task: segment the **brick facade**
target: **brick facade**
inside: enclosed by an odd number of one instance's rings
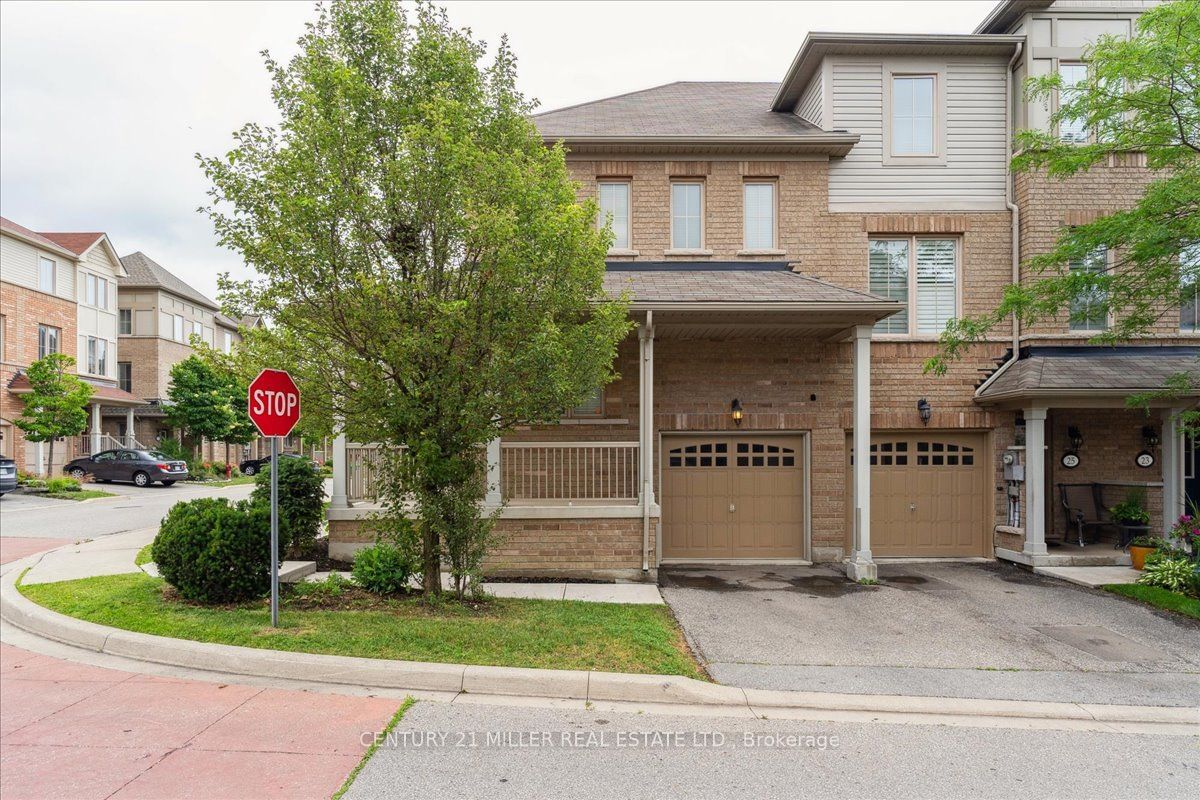
[[[24,404],[19,395],[12,394],[7,387],[12,378],[38,359],[38,326],[44,324],[60,329],[59,352],[73,354],[77,340],[77,319],[76,304],[72,301],[6,282],[0,282],[0,311],[3,315],[3,352],[0,356],[0,419],[6,439],[12,439],[3,443],[5,453],[12,456],[21,470],[31,470],[34,464],[27,462],[25,434],[10,422],[21,414]],[[55,463],[61,463],[60,454],[68,457],[69,442],[58,442],[55,446]]]

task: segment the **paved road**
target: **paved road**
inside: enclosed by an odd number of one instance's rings
[[[1188,738],[940,726],[745,720],[657,716],[420,702],[408,711],[389,744],[379,747],[347,794],[345,800],[372,800],[385,797],[544,798],[822,798],[1085,798],[1089,800],[1194,797],[1200,757],[1195,740]],[[487,746],[487,734],[507,736],[506,745]],[[699,736],[716,733],[726,737],[721,747]],[[677,747],[674,738],[653,740],[654,733],[680,734]],[[813,740],[786,741],[786,736],[812,736]]]
[[[754,688],[1088,702],[1143,705],[1200,705],[1200,623],[1004,564],[917,563],[880,565],[880,586],[859,586],[828,567],[723,567],[663,570],[663,594],[713,675],[719,682]]]
[[[116,498],[83,502],[55,500],[29,495],[9,494],[0,499],[0,536],[8,537],[91,538],[155,526],[159,523],[169,508],[177,502],[205,496],[216,496],[237,499],[248,497],[254,486],[249,484],[218,489],[179,484],[169,487],[158,485],[142,488],[124,484],[101,484],[97,488],[120,495]]]

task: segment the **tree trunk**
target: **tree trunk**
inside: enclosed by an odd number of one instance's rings
[[[423,591],[426,597],[437,595],[441,593],[440,564],[440,544],[438,535],[431,525],[425,524],[422,529],[423,583]]]
[[[45,475],[47,478],[52,477],[53,472],[54,439],[52,436],[49,440],[48,459],[45,470]]]

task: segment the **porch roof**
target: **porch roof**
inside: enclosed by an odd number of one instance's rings
[[[1184,373],[1200,379],[1200,347],[1180,346],[1133,345],[1113,347],[1093,346],[1051,346],[1022,348],[1017,360],[1008,362],[976,391],[976,400],[982,403],[1051,397],[1123,397],[1132,393],[1167,389],[1171,376]],[[1185,392],[1190,396],[1200,395],[1200,390]]]
[[[108,385],[94,383],[85,379],[81,379],[91,387],[93,392],[89,402],[94,404],[97,400],[108,404],[133,407],[147,405],[146,401],[116,387]],[[28,394],[34,391],[27,375],[23,373],[18,373],[9,381],[8,386],[9,391],[16,395]]]
[[[628,291],[634,309],[779,309],[840,310],[862,312],[880,319],[900,310],[900,304],[863,291],[846,288],[795,272],[784,262],[610,262],[604,282],[605,290],[614,296]]]

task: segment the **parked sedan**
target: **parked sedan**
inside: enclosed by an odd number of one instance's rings
[[[16,465],[14,460],[6,457],[0,457],[0,495],[10,492],[16,489],[17,483]]]
[[[249,459],[242,461],[239,465],[239,470],[242,474],[252,476],[263,470],[268,468],[271,460],[270,456],[257,459]],[[291,453],[281,453],[279,457],[283,458],[308,460],[303,456]]]
[[[100,452],[92,456],[75,459],[64,466],[64,473],[77,479],[90,475],[100,481],[130,481],[141,488],[157,481],[166,486],[173,485],[176,481],[186,479],[189,475],[186,462],[179,460],[170,460],[162,453],[156,451],[117,449]]]

